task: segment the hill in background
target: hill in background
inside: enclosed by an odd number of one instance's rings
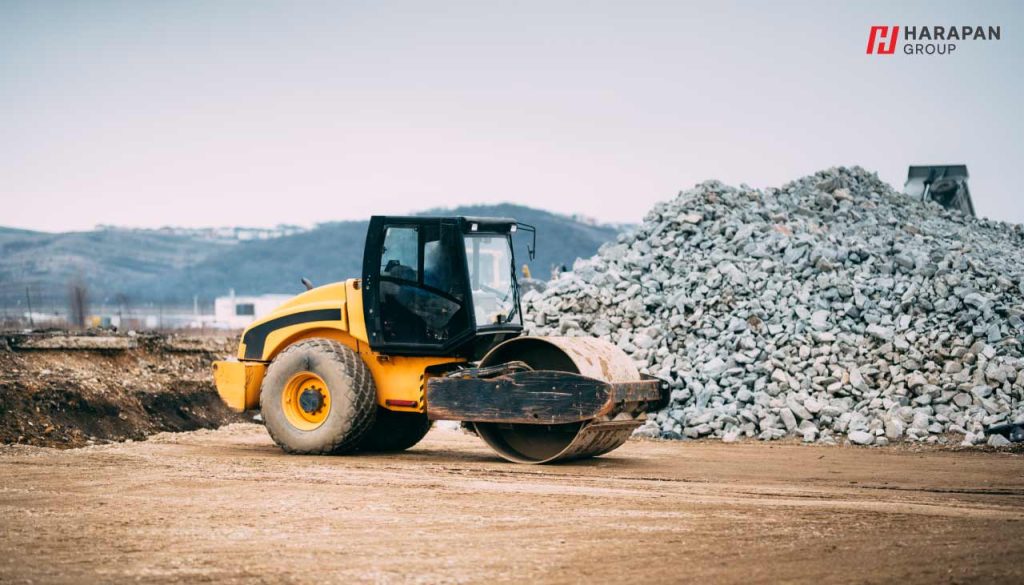
[[[121,229],[106,228],[86,232],[46,233],[0,227],[0,311],[24,309],[27,288],[37,306],[64,307],[71,282],[81,282],[87,287],[92,304],[134,304],[191,305],[195,296],[204,307],[233,288],[237,294],[294,293],[301,291],[300,277],[308,277],[317,285],[360,275],[367,221],[346,221],[321,224],[312,229],[269,239],[237,240],[204,237],[188,231]],[[617,226],[597,225],[574,218],[517,205],[506,204],[457,207],[449,210],[432,210],[421,215],[510,216],[537,228],[537,256],[529,265],[535,277],[548,279],[552,264],[571,266],[576,257],[591,257],[600,245],[618,234]],[[517,263],[527,263],[526,245],[530,235],[521,232],[515,236]]]

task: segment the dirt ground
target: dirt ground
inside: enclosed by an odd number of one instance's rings
[[[336,457],[287,456],[276,448],[260,425],[236,424],[215,430],[159,434],[146,441],[59,450],[15,445],[0,447],[0,583],[43,582],[413,582],[659,583],[664,582],[1022,582],[1024,578],[1024,456],[1015,453],[804,446],[755,442],[735,444],[632,441],[614,453],[591,461],[548,466],[518,466],[498,460],[476,437],[435,428],[419,446],[403,454]]]
[[[127,336],[123,335],[53,332],[27,334],[0,332],[0,443],[15,443],[64,448],[129,439],[138,440],[160,431],[184,431],[215,427],[245,419],[230,412],[218,397],[212,381],[211,363],[233,351],[235,339],[221,337],[195,338],[155,335]],[[114,348],[100,350],[75,348],[76,343],[114,343]],[[19,343],[25,345],[33,343],[48,345],[44,350],[18,347]]]

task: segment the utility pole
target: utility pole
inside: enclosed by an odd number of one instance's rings
[[[29,320],[30,328],[34,328],[34,322],[32,314],[32,306],[31,301],[30,290],[28,286],[26,286],[25,291],[27,303]]]

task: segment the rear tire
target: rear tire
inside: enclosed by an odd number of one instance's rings
[[[376,419],[372,428],[363,442],[362,449],[366,451],[387,452],[394,452],[403,451],[412,447],[422,440],[433,424],[424,413],[404,412],[392,411],[382,407],[378,407]]]
[[[272,361],[263,380],[260,400],[262,416],[270,436],[285,452],[301,454],[339,454],[352,452],[360,447],[372,427],[377,413],[375,385],[370,371],[355,351],[336,341],[318,338],[301,341],[288,347]]]

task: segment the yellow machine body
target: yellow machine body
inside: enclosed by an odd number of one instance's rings
[[[214,379],[219,394],[228,407],[237,412],[259,408],[261,384],[269,362],[288,346],[305,339],[324,338],[337,341],[355,350],[372,373],[377,393],[377,404],[389,410],[411,412],[425,412],[424,394],[428,367],[441,364],[464,362],[462,357],[411,357],[383,355],[370,349],[364,318],[362,295],[358,278],[310,289],[286,302],[265,317],[251,324],[243,333],[236,361],[219,361],[214,363]]]
[[[514,462],[537,464],[603,455],[623,444],[649,411],[665,406],[668,386],[640,372],[626,353],[605,339],[523,336],[523,323],[512,235],[522,229],[535,235],[533,227],[508,218],[372,216],[368,226],[361,277],[314,288],[292,298],[244,330],[235,359],[214,362],[214,377],[220,396],[233,411],[260,410],[269,435],[285,452],[305,454],[341,454],[355,452],[398,452],[412,447],[425,437],[435,419],[472,424],[478,434],[499,456]]]

